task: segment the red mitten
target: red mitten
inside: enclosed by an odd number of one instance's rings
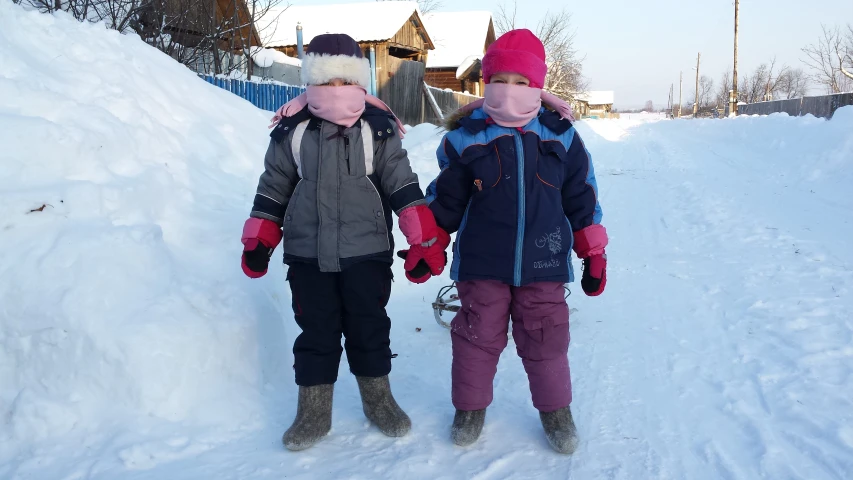
[[[583,273],[581,281],[581,286],[587,296],[597,296],[603,293],[606,283],[606,261],[605,248],[609,241],[604,225],[595,224],[574,233],[574,251],[583,261]]]
[[[402,258],[405,258],[404,268],[407,278],[414,283],[424,283],[434,275],[440,275],[443,271],[447,263],[447,259],[446,250],[450,243],[450,236],[443,230],[437,227],[437,235],[433,241],[417,245],[412,245],[409,250],[405,250],[398,253]],[[423,271],[422,264],[426,264],[428,271],[424,273]]]
[[[244,246],[241,264],[242,269],[249,278],[260,278],[267,272],[269,260],[273,251],[281,240],[282,236],[281,228],[273,221],[252,217],[245,222],[241,240]]]
[[[607,260],[605,254],[598,254],[583,259],[583,273],[581,281],[581,286],[587,296],[598,296],[604,291],[606,283],[606,270]]]
[[[427,205],[417,205],[417,206],[406,208],[399,215],[399,225],[400,229],[405,236],[409,245],[420,245],[429,242],[438,237],[438,227],[432,212]]]

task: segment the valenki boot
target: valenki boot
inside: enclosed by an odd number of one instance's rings
[[[356,377],[363,404],[363,410],[366,417],[373,423],[386,435],[392,437],[403,437],[411,430],[411,420],[396,402],[391,391],[388,375],[380,377]]]
[[[570,454],[574,452],[578,445],[578,438],[576,429],[569,406],[568,406],[552,412],[540,412],[540,418],[548,440],[553,449],[559,453]]]
[[[331,428],[332,415],[333,383],[306,387],[299,386],[297,413],[292,426],[284,433],[282,440],[284,445],[288,450],[295,451],[303,450],[312,446],[330,432]]]
[[[467,446],[476,442],[481,434],[484,424],[486,409],[470,411],[457,410],[454,419],[451,429],[451,437],[454,443],[459,446]]]

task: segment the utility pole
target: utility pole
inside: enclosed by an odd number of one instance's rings
[[[730,101],[730,115],[736,116],[738,112],[738,75],[737,71],[738,59],[738,42],[739,20],[739,0],[735,0],[735,18],[734,41],[734,57],[732,97]]]
[[[669,93],[667,109],[669,112],[669,116],[672,117],[674,116],[674,103],[673,99],[674,95],[674,84],[671,84],[671,89],[670,87]]]
[[[678,113],[678,117],[681,117],[682,111],[683,89],[683,72],[680,72],[680,85],[679,94]]]
[[[697,54],[696,78],[696,84],[695,99],[693,111],[693,116],[694,120],[698,114],[699,103],[698,105],[699,99],[699,71],[701,52]]]

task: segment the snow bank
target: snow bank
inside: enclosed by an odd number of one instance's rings
[[[640,135],[652,132],[656,135],[694,138],[707,146],[709,152],[722,155],[735,151],[739,154],[738,166],[756,170],[766,170],[768,175],[785,176],[796,179],[796,184],[825,183],[843,197],[849,195],[848,186],[853,184],[853,105],[838,110],[830,121],[809,115],[802,117],[792,117],[783,112],[765,116],[739,116],[735,118],[667,121],[645,126],[634,133]]]
[[[197,78],[195,74],[133,36],[123,36],[100,25],[80,24],[63,14],[44,15],[0,1],[0,185],[0,387],[0,460],[39,441],[69,434],[86,436],[120,420],[129,426],[145,419],[148,430],[161,421],[197,425],[215,424],[223,432],[253,425],[262,411],[260,396],[270,374],[280,378],[281,359],[267,357],[272,330],[281,329],[277,306],[259,285],[242,280],[239,265],[241,219],[246,215],[267,142],[268,113]]]

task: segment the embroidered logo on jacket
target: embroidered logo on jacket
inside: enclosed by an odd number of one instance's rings
[[[560,227],[557,227],[555,232],[544,235],[535,241],[536,247],[540,249],[548,248],[551,255],[551,259],[547,261],[538,261],[534,262],[533,267],[536,269],[552,268],[561,266],[561,260],[556,256],[562,249],[562,237]]]

